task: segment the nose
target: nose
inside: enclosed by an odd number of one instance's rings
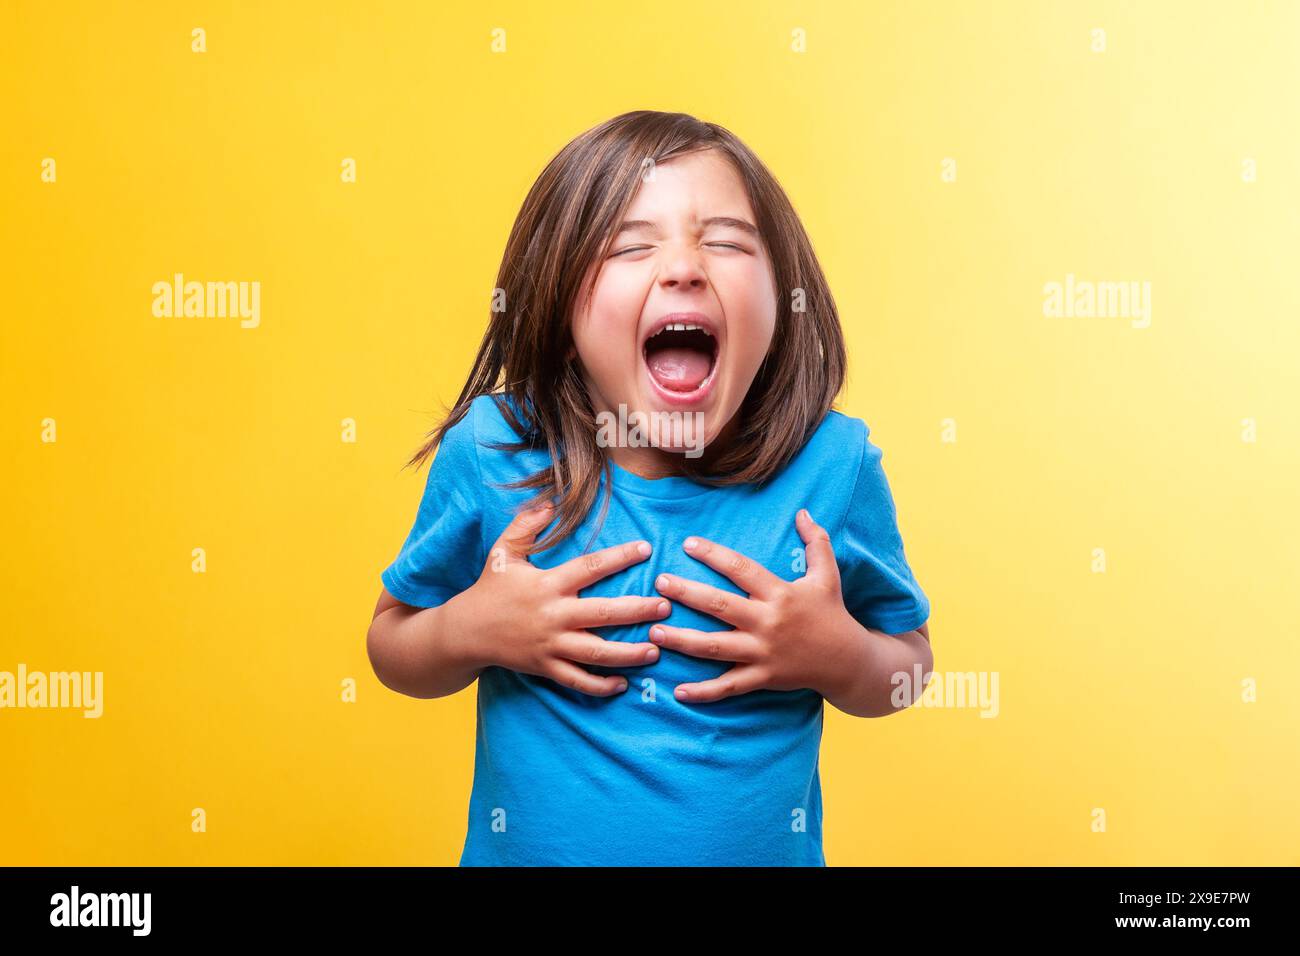
[[[708,276],[704,270],[699,250],[683,244],[674,244],[665,255],[665,261],[659,283],[666,288],[677,290],[690,290],[708,287]]]

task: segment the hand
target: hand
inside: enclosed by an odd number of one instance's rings
[[[660,652],[653,644],[603,640],[584,628],[663,619],[670,611],[669,602],[657,597],[578,598],[576,593],[597,581],[645,559],[652,552],[648,542],[630,542],[577,557],[552,569],[538,569],[527,560],[527,548],[552,520],[554,510],[549,504],[518,514],[493,545],[479,580],[464,592],[465,632],[474,634],[470,655],[481,662],[551,679],[571,689],[597,696],[609,696],[626,690],[627,680],[619,675],[597,676],[577,665],[584,664],[612,667],[642,665],[657,661]]]
[[[845,636],[861,631],[844,606],[839,573],[829,535],[802,509],[796,517],[796,526],[806,547],[806,575],[793,582],[785,581],[741,553],[699,537],[688,538],[684,545],[686,552],[729,579],[750,596],[744,597],[708,585],[663,574],[655,583],[663,595],[735,626],[733,631],[709,632],[658,624],[649,629],[652,643],[693,656],[738,663],[715,680],[677,685],[676,698],[696,702],[714,701],[760,689],[789,690],[808,688],[819,690],[833,682],[837,665],[851,662],[853,655],[843,653]]]

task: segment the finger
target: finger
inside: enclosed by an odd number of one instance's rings
[[[551,663],[545,676],[570,689],[595,696],[611,696],[625,690],[628,685],[627,679],[619,675],[601,676],[593,675],[572,662],[556,658]]]
[[[555,643],[555,655],[577,664],[611,667],[638,666],[655,662],[659,657],[659,648],[648,642],[625,642],[604,640],[594,635],[583,632],[575,632],[561,636]]]
[[[699,658],[737,662],[754,662],[761,656],[762,648],[757,638],[742,631],[710,632],[659,624],[650,627],[650,641],[659,646]]]
[[[710,615],[743,630],[755,630],[756,616],[752,602],[743,596],[721,590],[712,586],[662,573],[656,580],[656,589],[664,596]]]
[[[552,579],[563,593],[575,593],[601,579],[646,559],[653,551],[648,541],[633,541],[603,549],[571,559],[556,567],[545,572],[545,576]]]
[[[544,502],[541,506],[518,513],[500,534],[491,551],[489,559],[495,569],[500,561],[510,561],[527,560],[528,549],[535,541],[537,535],[554,519],[554,507],[548,502]]]
[[[796,527],[805,545],[807,577],[838,587],[840,582],[839,572],[830,538],[826,530],[814,521],[807,509],[800,509],[796,516]]]
[[[737,551],[703,538],[693,536],[687,538],[683,546],[686,552],[733,582],[749,595],[762,599],[770,595],[777,584],[783,582],[763,566]]]
[[[620,625],[659,620],[669,615],[671,608],[668,601],[661,597],[626,596],[610,598],[576,598],[560,599],[558,603],[560,620],[568,627],[577,629],[610,625]]]
[[[685,702],[696,703],[707,703],[762,689],[764,682],[761,669],[753,665],[742,664],[732,668],[718,677],[707,681],[677,685],[674,692],[677,699]]]

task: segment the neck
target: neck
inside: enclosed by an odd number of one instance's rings
[[[682,474],[683,452],[668,451],[652,446],[639,447],[611,447],[606,449],[607,454],[619,467],[640,477],[653,480]],[[707,469],[722,456],[734,439],[738,426],[739,412],[738,412],[704,448],[701,455],[694,460]]]

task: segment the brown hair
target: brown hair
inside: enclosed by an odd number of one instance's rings
[[[744,184],[773,267],[777,296],[777,313],[771,345],[740,408],[734,441],[707,465],[682,455],[679,472],[700,482],[717,485],[765,482],[795,455],[829,411],[845,380],[845,349],[836,306],[809,239],[786,194],[757,156],[728,130],[685,114],[642,110],[616,116],[574,138],[549,163],[529,190],[512,229],[498,274],[493,309],[472,370],[453,408],[406,465],[419,464],[431,455],[447,430],[464,416],[475,397],[490,393],[521,441],[494,445],[498,449],[548,448],[552,465],[504,487],[539,489],[530,506],[554,498],[558,524],[529,551],[542,551],[566,539],[587,516],[598,492],[601,472],[610,481],[608,455],[597,443],[597,423],[572,346],[569,318],[576,303],[585,303],[597,265],[640,184],[645,166],[695,151],[717,149],[732,162]],[[497,393],[509,394],[519,414]],[[795,291],[801,290],[800,311],[795,311]]]

